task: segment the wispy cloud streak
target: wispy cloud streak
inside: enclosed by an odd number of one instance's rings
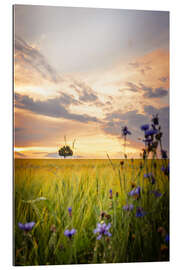
[[[30,69],[32,69],[35,71],[45,79],[49,80],[55,83],[62,81],[62,78],[48,62],[41,52],[36,48],[29,44],[20,37],[16,36],[15,37],[15,64],[24,65]]]

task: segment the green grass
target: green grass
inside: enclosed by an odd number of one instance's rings
[[[21,265],[75,264],[94,263],[107,263],[161,261],[169,261],[169,248],[167,243],[165,243],[165,237],[169,232],[169,179],[161,170],[162,165],[169,161],[156,160],[157,168],[155,169],[151,160],[147,160],[146,167],[142,160],[134,160],[133,164],[130,160],[125,160],[123,168],[120,164],[120,160],[25,160],[16,159],[14,165],[15,171],[14,176],[14,191],[15,199],[14,206],[15,210],[14,227],[14,265]],[[93,231],[96,227],[97,223],[102,221],[112,224],[110,230],[112,237],[103,236],[99,241]],[[137,199],[129,197],[128,194],[132,189],[132,183],[142,188],[141,198]],[[18,226],[18,222],[25,223],[31,221],[35,221],[36,223],[32,230],[25,234]],[[64,230],[74,228],[78,230],[71,240],[64,235]],[[148,171],[153,173],[156,180],[155,185],[152,185],[149,180],[142,176]],[[143,217],[136,217],[136,207],[141,206],[147,214]],[[124,211],[123,206],[128,203],[134,204],[134,211]],[[103,211],[110,215],[110,219],[101,218],[101,211]],[[152,192],[158,189],[163,195],[156,198]],[[113,197],[111,200],[108,193],[111,188],[113,192]],[[72,207],[72,217],[69,216],[68,207]],[[52,225],[55,225],[56,229],[53,233],[51,229]],[[143,162],[143,168],[140,170],[140,162]],[[46,199],[37,199],[42,197]]]

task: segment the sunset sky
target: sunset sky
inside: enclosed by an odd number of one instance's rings
[[[139,11],[133,10],[56,7],[15,5],[14,10],[14,112],[15,158],[57,158],[58,147],[64,145],[64,135],[67,139],[67,144],[71,145],[76,138],[74,156],[80,158],[106,158],[106,152],[113,158],[122,158],[124,149],[121,128],[126,125],[132,133],[128,138],[126,150],[129,158],[138,157],[144,144],[137,138],[143,138],[143,133],[140,129],[141,124],[149,123],[152,115],[158,113],[164,135],[163,140],[163,148],[169,151],[169,13],[164,11]]]

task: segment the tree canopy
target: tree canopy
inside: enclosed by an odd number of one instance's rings
[[[69,147],[71,146],[65,145],[63,147],[59,149],[58,154],[59,152],[59,156],[63,156],[64,158],[68,156],[72,156],[73,154],[73,152],[71,148]]]

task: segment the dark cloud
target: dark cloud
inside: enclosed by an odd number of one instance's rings
[[[151,98],[160,98],[166,96],[167,96],[168,92],[167,90],[161,87],[159,88],[157,88],[153,91],[151,90],[144,94],[144,97]]]
[[[97,122],[98,122],[98,118],[94,117],[84,114],[78,114],[70,113],[65,106],[67,104],[77,104],[76,100],[72,99],[72,96],[69,96],[69,100],[67,96],[67,95],[60,97],[62,96],[55,98],[51,98],[44,101],[36,100],[36,101],[26,95],[21,95],[16,93],[15,96],[15,106],[18,108],[25,109],[37,114],[57,118],[61,118],[74,120],[85,123],[90,121]],[[64,106],[64,100],[66,100],[66,104]]]
[[[106,114],[106,116],[105,120],[107,121],[104,126],[103,128],[105,132],[113,135],[117,135],[117,136],[121,135],[121,128],[126,125],[128,126],[132,133],[132,139],[136,139],[137,137],[141,135],[140,128],[141,125],[148,122],[149,121],[149,117],[143,114],[138,113],[137,109],[132,111],[127,111],[129,112],[124,113],[120,111],[114,111],[116,112]]]
[[[163,77],[159,78],[160,81],[165,82],[167,81],[168,77]]]
[[[125,113],[121,111],[116,111],[112,113],[108,113],[106,114],[105,123],[103,126],[103,130],[108,134],[114,135],[118,138],[122,137],[121,136],[121,128],[126,125],[127,125],[132,134],[133,135],[129,136],[130,140],[135,141],[138,143],[138,139],[139,137],[143,138],[143,134],[140,128],[141,125],[151,123],[151,121],[153,114],[158,114],[163,133],[163,142],[164,146],[168,151],[169,147],[169,107],[164,107],[159,109],[154,107],[150,105],[146,106],[144,106],[144,114],[140,113],[136,110],[129,111]]]
[[[46,157],[49,158],[47,157],[52,158],[60,158],[60,157],[57,152],[50,152],[52,153],[47,153],[47,154],[43,156]]]
[[[53,68],[49,64],[44,56],[35,48],[31,46],[21,38],[17,36],[15,38],[15,64],[17,63],[24,66],[24,64],[26,68],[32,69],[39,73],[44,79],[47,79],[54,82],[55,83],[56,83],[63,80],[62,79]]]
[[[74,84],[69,85],[79,94],[79,100],[83,102],[94,102],[98,100],[98,96],[97,95],[93,89],[85,84],[86,83],[80,82],[75,81]]]
[[[22,131],[17,133],[16,131],[15,133],[15,145],[16,147],[27,146],[39,146],[39,142],[43,142],[41,141],[48,137],[43,131],[45,131],[45,129],[42,129],[40,123],[39,124],[39,130],[37,126],[35,131],[34,126],[35,125],[31,124],[31,128],[22,129],[24,130]],[[53,130],[54,132],[56,131],[54,130]]]
[[[79,96],[79,98],[81,101],[88,102],[93,102],[97,100],[98,99],[96,95],[94,93],[90,92],[87,90],[83,90],[82,95]]]
[[[145,107],[144,105],[144,109],[145,113],[149,114],[147,115],[159,114],[161,116],[165,115],[169,117],[169,106],[161,107],[163,108],[158,109],[150,105],[146,105]]]
[[[24,128],[17,127],[14,129],[15,133],[16,133],[20,132],[24,130]]]
[[[44,157],[49,158],[54,158],[63,159],[65,158],[64,157],[60,157],[57,152],[53,152],[49,153],[48,152],[45,156],[44,154]],[[78,155],[74,156],[66,157],[65,159],[75,159],[84,158],[83,156],[79,156]]]
[[[58,99],[59,103],[63,105],[70,105],[72,104],[77,105],[82,104],[77,100],[75,99],[73,95],[69,95],[64,93],[60,91],[59,90],[60,96],[56,99]]]
[[[133,92],[137,92],[139,88],[137,85],[131,82],[126,82],[127,87],[128,85],[128,90],[132,91]]]
[[[25,154],[18,152],[15,151],[15,154],[16,158],[23,158],[27,157]]]
[[[152,87],[145,86],[144,84],[140,83],[141,88],[144,92],[145,90],[144,97],[149,98],[160,98],[168,95],[168,90],[162,87],[156,88],[155,87],[154,91]]]
[[[148,87],[146,86],[142,83],[140,83],[140,86],[143,91],[151,92],[153,90],[152,87]]]
[[[103,125],[103,129],[105,132],[106,133],[111,135],[115,135],[119,136],[121,133],[121,127],[124,126],[124,122],[120,120],[118,121],[111,120],[109,121]]]

